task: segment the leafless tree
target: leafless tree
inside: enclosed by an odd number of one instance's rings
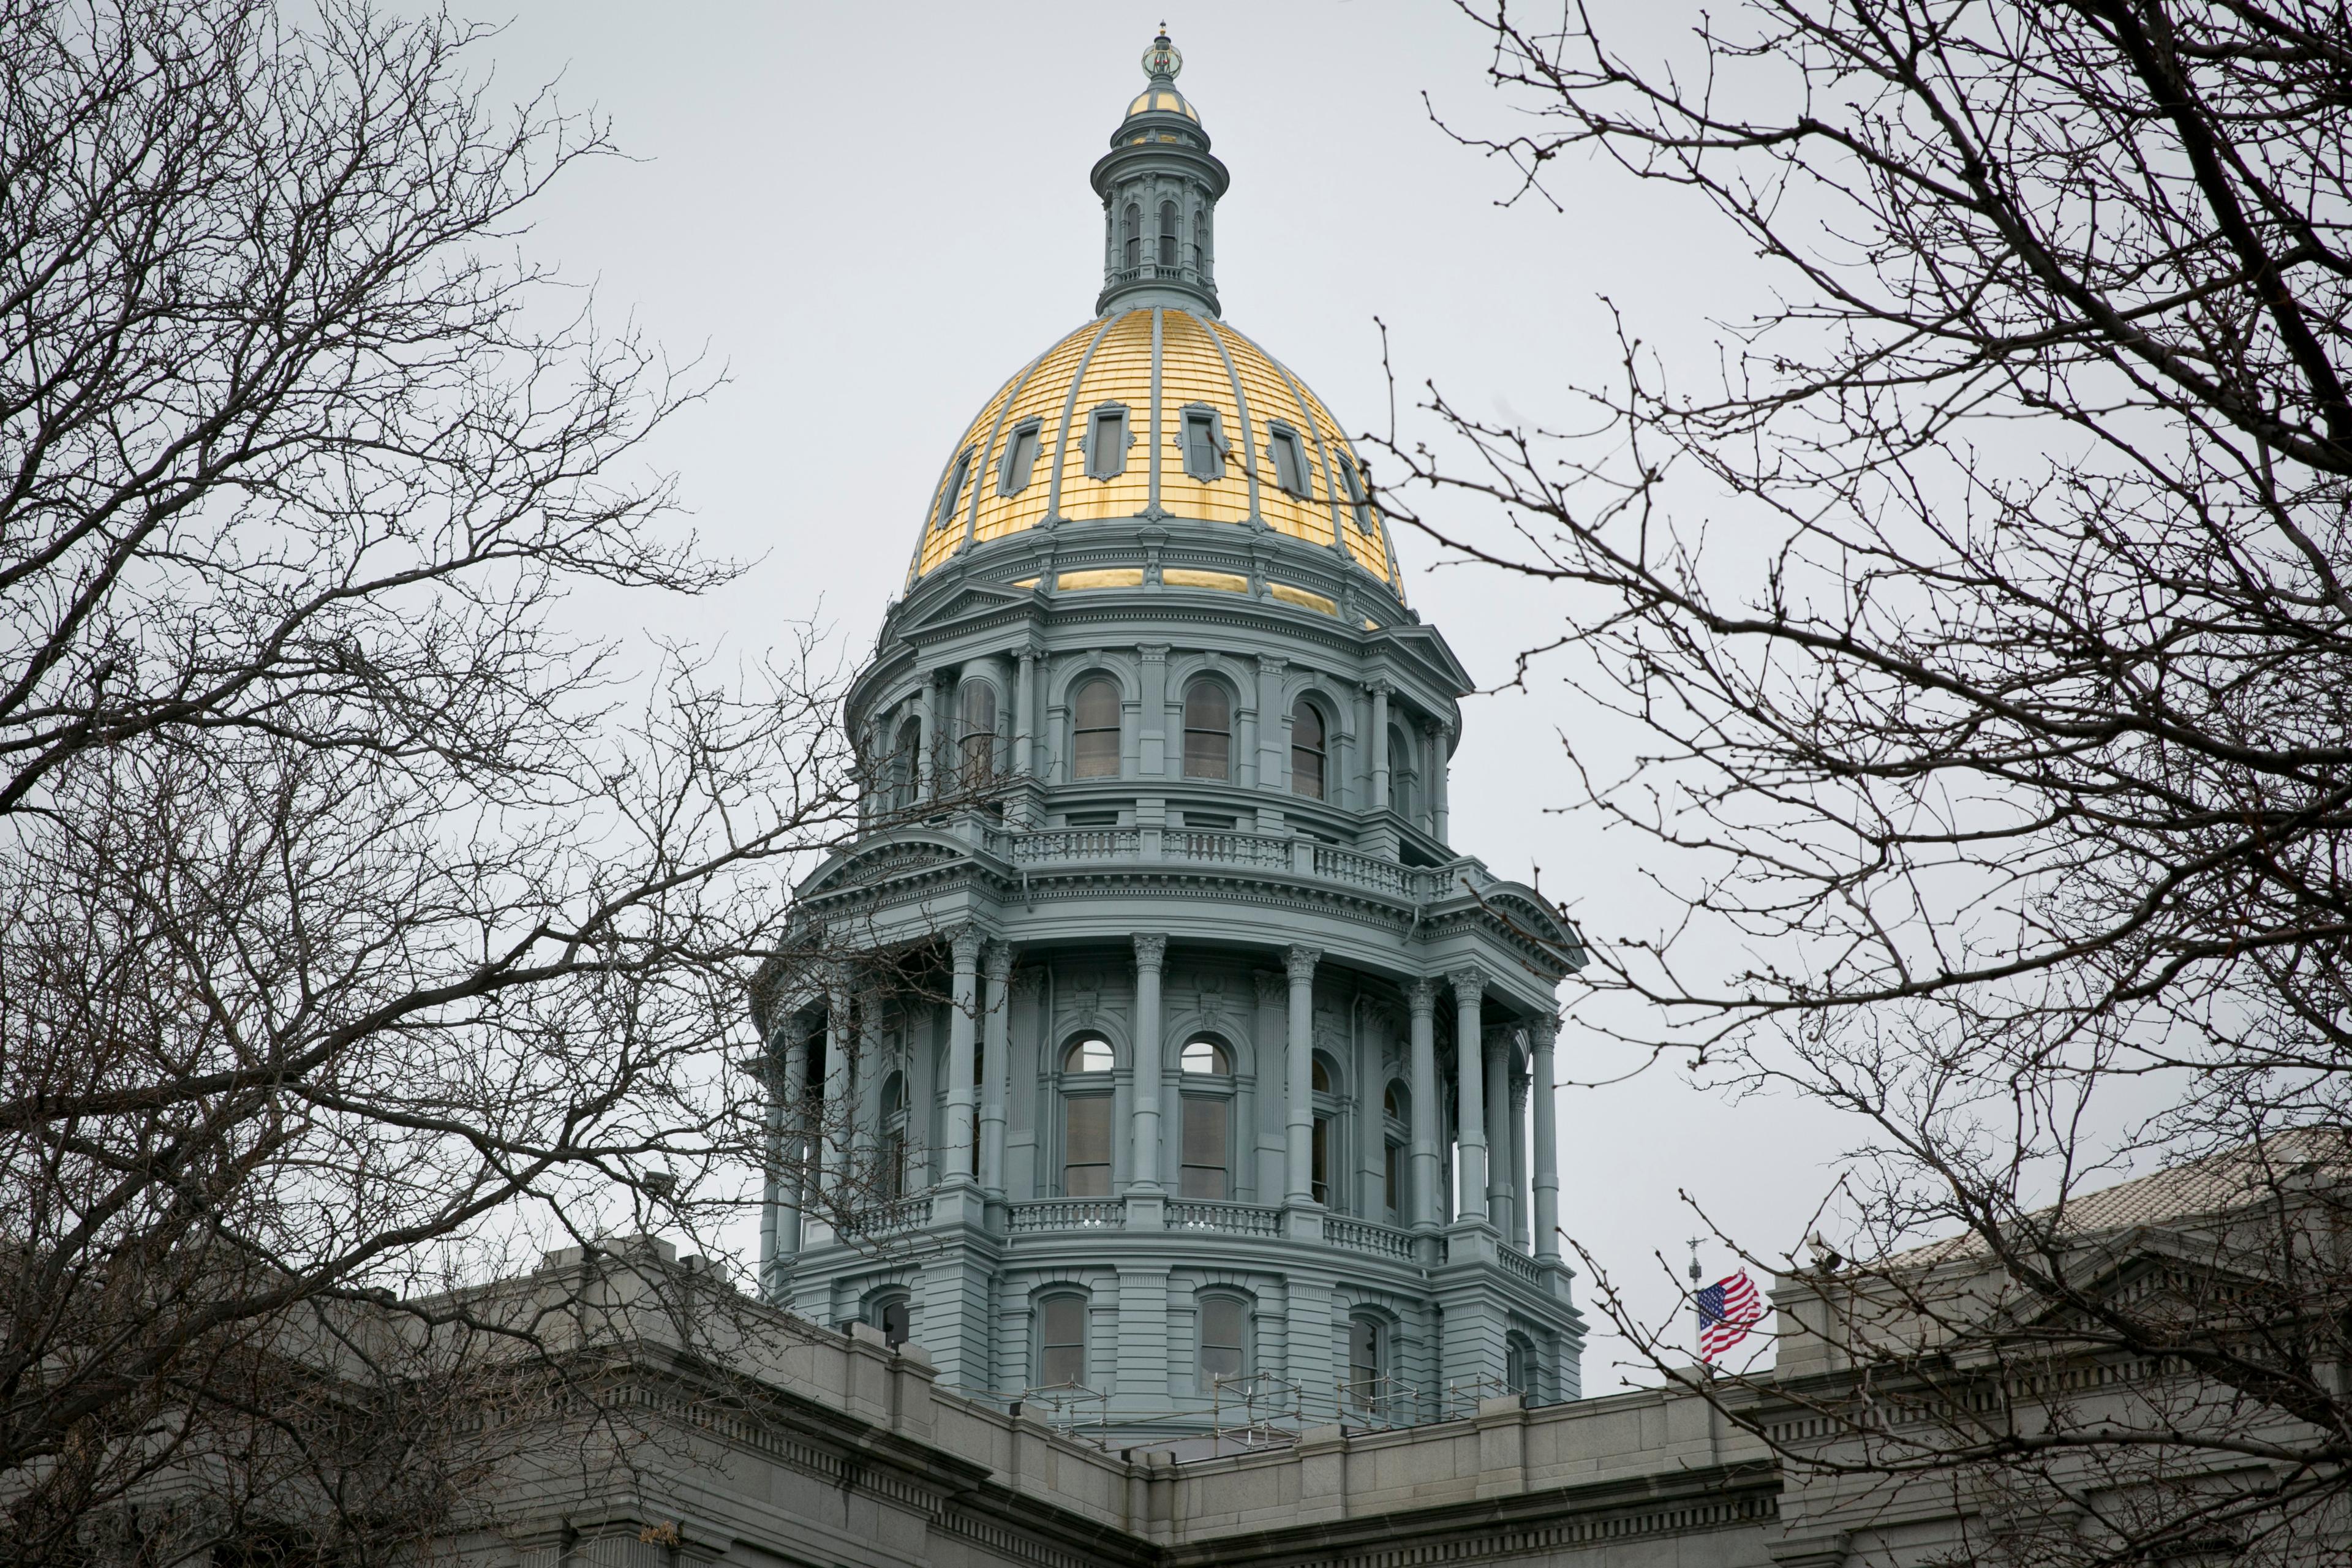
[[[1722,329],[1722,353],[1701,368],[1672,364],[1621,321],[1622,359],[1556,433],[1482,422],[1433,392],[1423,435],[1393,438],[1389,504],[1459,555],[1560,585],[1565,629],[1521,662],[1633,725],[1642,760],[1619,770],[1566,740],[1575,804],[1634,834],[1676,915],[1659,932],[1595,932],[1584,1020],[1630,1041],[1853,1111],[1873,1130],[1848,1163],[1839,1252],[1901,1295],[1923,1238],[1958,1231],[2021,1299],[1994,1316],[2079,1329],[2063,1355],[2182,1368],[2231,1393],[2182,1429],[2150,1406],[2041,1411],[2060,1446],[2137,1470],[2096,1485],[2042,1458],[2009,1477],[2108,1515],[2063,1542],[2012,1532],[1997,1550],[2036,1561],[2147,1561],[2151,1552],[2316,1551],[2287,1492],[2326,1497],[2340,1524],[2352,1422],[2339,1378],[2347,1264],[2327,1224],[2231,1226],[2222,1287],[2150,1290],[2137,1308],[2084,1272],[2084,1195],[2122,1175],[2352,1121],[2352,751],[2351,403],[2352,29],[2341,6],[2286,0],[2061,0],[2057,3],[1761,0],[1726,15],[1693,14],[1679,53],[1643,60],[1591,8],[1464,7],[1494,39],[1493,80],[1525,124],[1501,135],[1451,122],[1465,144],[1517,165],[1518,198],[1572,203],[1588,182],[1622,175],[1679,188],[1765,260],[1778,304]],[[2274,1216],[2311,1215],[2314,1162],[2257,1160]],[[2120,1505],[2259,1468],[2242,1509]],[[1966,1313],[1946,1327],[1997,1365],[2021,1352]],[[2031,1444],[1954,1442],[1951,1466],[2026,1456]]]
[[[789,916],[787,872],[855,825],[856,771],[820,646],[806,637],[740,680],[684,651],[634,669],[620,644],[566,634],[556,607],[574,589],[700,592],[730,575],[676,524],[671,485],[638,457],[647,435],[709,387],[510,257],[531,198],[572,163],[608,151],[604,130],[540,97],[500,110],[466,76],[478,32],[442,16],[399,21],[347,0],[281,10],[265,0],[0,0],[0,1528],[16,1560],[376,1557],[446,1524],[492,1459],[468,1420],[506,1378],[565,1374],[534,1321],[478,1319],[467,1289],[551,1247],[597,1250],[643,1230],[716,1246],[765,1152],[761,1076],[743,1069],[744,981]]]

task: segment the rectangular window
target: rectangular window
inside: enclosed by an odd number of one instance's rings
[[[1209,1297],[1201,1301],[1200,1382],[1203,1392],[1211,1390],[1216,1378],[1233,1379],[1243,1376],[1245,1369],[1247,1314],[1242,1300],[1224,1297]]]
[[[1083,1385],[1087,1373],[1085,1300],[1076,1296],[1054,1296],[1041,1303],[1038,1380],[1039,1386]]]
[[[1371,532],[1371,521],[1367,491],[1354,462],[1343,454],[1337,462],[1349,502],[1353,523],[1358,531]]]
[[[1328,1179],[1329,1164],[1330,1118],[1318,1116],[1313,1121],[1311,1150],[1311,1184],[1313,1201],[1328,1205],[1331,1203],[1330,1183]]]
[[[1403,1151],[1401,1145],[1391,1142],[1384,1144],[1383,1185],[1383,1200],[1388,1218],[1393,1223],[1398,1217],[1401,1205]]]
[[[1064,1194],[1072,1197],[1108,1196],[1110,1190],[1110,1162],[1111,1098],[1106,1095],[1070,1096],[1066,1101]]]
[[[1097,480],[1118,477],[1126,469],[1128,443],[1126,412],[1124,408],[1097,410],[1089,420],[1087,456],[1088,476]]]
[[[1223,1096],[1181,1096],[1181,1163],[1180,1173],[1180,1197],[1190,1199],[1223,1200],[1227,1196],[1229,1123],[1228,1102]]]
[[[1349,1380],[1359,1409],[1370,1409],[1377,1396],[1383,1370],[1381,1363],[1381,1336],[1379,1324],[1368,1319],[1357,1318],[1349,1321]]]
[[[945,531],[955,521],[961,492],[971,465],[971,453],[968,450],[957,458],[941,494],[935,526],[938,531]]]
[[[1221,479],[1223,474],[1223,447],[1218,418],[1213,409],[1187,410],[1184,416],[1182,446],[1185,472],[1193,479],[1206,482]]]
[[[1030,483],[1040,443],[1040,426],[1034,421],[1016,427],[1002,460],[999,489],[1001,494],[1010,495],[1018,493]]]
[[[1271,430],[1269,445],[1277,483],[1281,489],[1297,497],[1307,498],[1311,494],[1307,480],[1307,467],[1299,437],[1292,430],[1277,427]]]

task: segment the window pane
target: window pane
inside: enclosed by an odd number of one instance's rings
[[[1292,718],[1292,794],[1313,799],[1324,799],[1326,725],[1318,710],[1310,702],[1301,700],[1294,708]]]
[[[1367,1320],[1355,1319],[1349,1324],[1349,1376],[1351,1382],[1362,1383],[1380,1376],[1378,1325]]]
[[[1270,445],[1278,486],[1295,496],[1305,497],[1309,494],[1302,447],[1297,435],[1285,429],[1271,432]]]
[[[1003,493],[1016,493],[1024,489],[1031,480],[1039,443],[1039,430],[1032,426],[1015,430],[1005,458],[1000,487]]]
[[[1230,1065],[1223,1049],[1213,1041],[1203,1038],[1191,1041],[1183,1048],[1181,1058],[1182,1070],[1187,1073],[1223,1074],[1229,1072]]]
[[[945,531],[955,521],[961,490],[971,466],[971,455],[968,450],[957,458],[942,492],[935,525],[939,530]]]
[[[1088,472],[1091,478],[1101,479],[1116,477],[1126,471],[1127,446],[1124,412],[1118,410],[1105,410],[1093,415],[1090,429]]]
[[[1204,1382],[1219,1376],[1234,1377],[1243,1374],[1245,1363],[1246,1313],[1243,1302],[1228,1298],[1211,1297],[1201,1303],[1201,1371]]]
[[[1180,1171],[1180,1196],[1220,1201],[1227,1195],[1228,1159],[1230,1117],[1227,1100],[1219,1096],[1181,1096],[1181,1165]]]
[[[1066,1102],[1064,1194],[1079,1197],[1108,1195],[1110,1188],[1110,1097],[1106,1095],[1071,1096]]]
[[[1311,1154],[1312,1196],[1316,1202],[1328,1205],[1331,1200],[1329,1178],[1329,1118],[1318,1117],[1313,1121]]]
[[[1074,1043],[1066,1053],[1064,1070],[1068,1073],[1086,1073],[1111,1071],[1114,1065],[1113,1052],[1108,1043],[1099,1037],[1088,1037]]]
[[[1383,1189],[1383,1204],[1391,1217],[1394,1217],[1400,1209],[1402,1148],[1391,1142],[1384,1144]]]
[[[1186,689],[1184,771],[1187,777],[1223,779],[1230,778],[1231,743],[1231,702],[1224,687],[1215,680],[1196,680]]]
[[[1086,1374],[1085,1333],[1085,1301],[1079,1297],[1056,1295],[1041,1303],[1039,1384],[1083,1384]]]
[[[1075,698],[1072,776],[1079,778],[1118,776],[1119,770],[1119,695],[1117,686],[1108,679],[1097,678],[1082,684]]]

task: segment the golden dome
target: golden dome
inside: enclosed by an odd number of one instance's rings
[[[1050,515],[1070,521],[1165,516],[1247,526],[1256,521],[1298,541],[1338,550],[1398,593],[1396,561],[1382,521],[1366,498],[1361,461],[1322,403],[1280,363],[1223,321],[1192,310],[1156,306],[1112,313],[1087,323],[1033,360],[989,400],[950,454],[934,490],[908,575],[909,584],[966,548],[1037,526]],[[1097,461],[1090,457],[1097,430],[1126,435]]]

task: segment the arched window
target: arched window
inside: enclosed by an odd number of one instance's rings
[[[1523,1334],[1513,1332],[1507,1335],[1505,1381],[1507,1387],[1519,1393],[1529,1405],[1536,1403],[1536,1382],[1539,1370],[1533,1342]]]
[[[1351,1316],[1349,1326],[1349,1390],[1352,1405],[1360,1411],[1373,1411],[1384,1394],[1383,1381],[1387,1373],[1387,1328],[1380,1320],[1367,1315]]]
[[[911,1321],[910,1294],[904,1289],[881,1292],[868,1303],[867,1322],[883,1332],[887,1343],[893,1347],[905,1343],[910,1336]]]
[[[1179,1196],[1189,1199],[1220,1201],[1231,1196],[1231,1157],[1233,1106],[1230,1085],[1197,1081],[1229,1077],[1233,1067],[1226,1048],[1216,1040],[1203,1037],[1187,1041],[1178,1056],[1182,1075],[1192,1080],[1180,1095],[1181,1135]]]
[[[1190,248],[1191,266],[1196,273],[1203,270],[1202,253],[1202,240],[1205,224],[1204,209],[1196,205],[1192,214],[1192,237]]]
[[[1391,1081],[1384,1093],[1382,1107],[1383,1138],[1383,1205],[1389,1224],[1402,1223],[1406,1207],[1410,1128],[1410,1092],[1401,1081]]]
[[[997,722],[997,701],[994,689],[984,681],[964,681],[961,694],[961,744],[963,782],[967,788],[983,787],[992,776]]]
[[[1326,726],[1320,711],[1309,701],[1302,698],[1295,706],[1292,717],[1291,767],[1291,787],[1293,795],[1317,800],[1325,799]]]
[[[1039,1302],[1036,1382],[1039,1387],[1084,1386],[1087,1375],[1086,1321],[1087,1299],[1076,1293],[1059,1293],[1045,1297]]]
[[[1218,1380],[1232,1381],[1246,1376],[1248,1363],[1248,1310],[1246,1303],[1236,1297],[1210,1294],[1200,1299],[1199,1387],[1202,1393],[1213,1393]]]
[[[1310,1075],[1314,1101],[1310,1154],[1311,1192],[1315,1201],[1327,1205],[1332,1205],[1336,1188],[1333,1180],[1337,1154],[1335,1134],[1339,1110],[1334,1085],[1336,1079],[1319,1053],[1312,1059]]]
[[[1098,676],[1083,682],[1076,691],[1073,705],[1072,777],[1079,779],[1118,776],[1120,770],[1120,694],[1118,687],[1109,678]]]
[[[889,763],[889,795],[893,809],[904,810],[915,805],[918,791],[921,726],[919,720],[910,718],[901,725]]]
[[[1159,230],[1158,260],[1160,266],[1172,268],[1178,265],[1178,207],[1174,202],[1162,202],[1159,210]]]
[[[1073,1040],[1064,1053],[1063,1194],[1071,1197],[1108,1197],[1111,1187],[1111,1114],[1113,1103],[1110,1077],[1115,1058],[1109,1043],[1097,1035]]]
[[[1387,738],[1391,788],[1391,805],[1397,814],[1410,820],[1414,818],[1418,799],[1418,775],[1415,764],[1415,754],[1409,737],[1400,725],[1391,724]]]
[[[1185,1074],[1225,1075],[1231,1072],[1230,1059],[1223,1047],[1213,1039],[1204,1037],[1196,1038],[1184,1045],[1180,1058],[1181,1069]]]
[[[1231,776],[1232,743],[1232,706],[1229,693],[1222,681],[1201,677],[1187,686],[1184,700],[1184,775],[1189,778],[1228,780]]]
[[[1137,205],[1130,203],[1124,209],[1122,227],[1124,258],[1123,264],[1128,268],[1138,268],[1141,263],[1140,211]]]

